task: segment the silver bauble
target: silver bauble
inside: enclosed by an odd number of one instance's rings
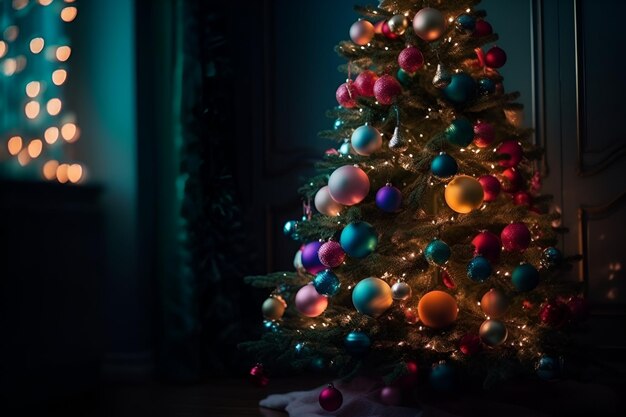
[[[442,64],[438,64],[435,75],[433,79],[433,85],[437,88],[442,89],[446,87],[450,84],[451,80],[451,74]]]
[[[392,293],[392,298],[395,300],[404,300],[408,299],[411,295],[412,291],[410,286],[406,282],[400,281],[394,284],[391,289]]]
[[[394,128],[394,132],[390,140],[388,145],[391,150],[395,152],[405,152],[408,148],[408,143],[405,137],[403,132],[401,131],[399,126]]]
[[[445,19],[442,13],[436,9],[427,7],[420,10],[415,16],[413,22],[413,28],[417,36],[426,41],[433,41],[441,37],[446,27]]]
[[[502,321],[489,319],[484,321],[481,325],[479,331],[479,335],[482,342],[488,346],[493,347],[497,346],[505,342],[508,335],[508,331],[505,325]]]
[[[397,14],[390,18],[387,22],[387,24],[391,32],[395,34],[400,35],[404,34],[409,25],[409,21],[407,17],[401,14]]]

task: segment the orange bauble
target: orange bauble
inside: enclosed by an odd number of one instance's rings
[[[418,304],[418,314],[421,321],[426,326],[437,329],[443,328],[449,326],[456,320],[458,309],[455,298],[447,293],[442,291],[432,291],[425,294],[420,300]]]

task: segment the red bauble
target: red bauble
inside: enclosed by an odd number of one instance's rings
[[[415,324],[419,321],[419,317],[417,311],[411,308],[408,308],[404,310],[404,316],[406,323],[411,324]]]
[[[491,24],[484,20],[477,20],[475,24],[475,29],[473,35],[477,37],[482,37],[491,35],[493,33],[493,29],[491,25]]]
[[[267,386],[269,382],[269,378],[266,376],[263,365],[259,363],[252,367],[249,373],[250,380],[255,386],[263,387]]]
[[[484,148],[489,146],[495,139],[495,132],[493,127],[490,123],[479,121],[474,125],[474,144],[480,148]]]
[[[500,254],[502,245],[499,237],[493,233],[488,231],[482,231],[474,237],[471,243],[474,247],[474,256],[482,255],[490,261],[493,262],[497,262]]]
[[[405,71],[409,73],[414,73],[424,65],[424,59],[423,55],[419,49],[413,46],[409,46],[402,50],[398,56],[398,63],[400,67]]]
[[[341,406],[343,402],[343,396],[339,390],[335,388],[331,383],[327,387],[322,390],[319,396],[319,401],[320,405],[324,410],[329,411],[334,411],[338,410]]]
[[[498,47],[494,45],[485,55],[485,63],[487,67],[494,68],[499,68],[505,65],[507,58],[505,51]]]
[[[393,386],[387,386],[382,388],[380,395],[380,399],[383,404],[391,406],[396,406],[400,404],[402,396],[401,390],[397,387]]]
[[[385,20],[381,20],[374,24],[374,30],[375,34],[380,35],[384,34],[383,33],[383,25],[385,24]]]
[[[505,158],[499,160],[499,165],[505,167],[514,167],[518,165],[521,160],[523,156],[523,150],[520,144],[515,140],[507,140],[500,145],[497,150],[498,154],[503,156]]]
[[[474,333],[468,333],[462,337],[459,343],[459,348],[462,353],[467,356],[473,355],[479,352],[482,348],[481,340],[478,334]]]
[[[515,205],[519,205],[529,207],[532,203],[532,198],[530,194],[528,192],[524,191],[519,191],[521,192],[517,192],[514,196],[514,200],[513,201]]]
[[[412,361],[407,361],[406,363],[407,373],[400,377],[397,381],[397,385],[401,388],[407,390],[411,389],[417,384],[418,380],[418,366],[416,362]]]
[[[523,179],[520,173],[514,168],[507,168],[501,174],[503,179],[502,188],[505,192],[510,193],[514,193],[518,191],[522,188],[523,184]]]
[[[341,84],[338,88],[336,92],[336,98],[338,102],[342,107],[347,108],[352,108],[357,105],[357,101],[356,101],[358,94],[356,89],[350,80],[349,82]]]
[[[345,259],[346,255],[339,242],[334,241],[328,241],[320,246],[318,252],[318,256],[321,263],[325,266],[331,268],[337,267],[342,264]]]
[[[521,222],[508,224],[501,232],[501,239],[504,249],[508,251],[522,251],[528,248],[531,240],[531,235],[527,226]]]
[[[354,87],[359,95],[366,97],[374,97],[374,85],[377,79],[378,79],[378,75],[372,71],[366,70],[357,76],[353,84]]]
[[[386,37],[390,39],[395,39],[399,37],[399,35],[391,31],[386,21],[384,21],[381,28],[382,32],[382,34]]]
[[[539,318],[543,323],[555,328],[560,328],[567,324],[571,317],[569,308],[564,304],[554,301],[550,301],[543,305],[539,313]]]
[[[583,297],[571,297],[566,303],[567,306],[570,312],[570,314],[573,320],[578,322],[583,321],[588,318],[589,312],[588,305],[586,301]]]
[[[484,195],[484,202],[491,202],[496,200],[500,192],[501,188],[500,182],[494,176],[488,175],[482,175],[478,180],[481,185],[483,189]]]
[[[375,82],[374,89],[374,94],[377,101],[381,104],[385,105],[389,105],[393,103],[396,97],[402,93],[402,88],[398,81],[393,77],[389,75],[383,75]]]
[[[449,289],[453,289],[457,287],[454,281],[446,270],[445,270],[443,271],[442,272],[442,281],[445,286]]]

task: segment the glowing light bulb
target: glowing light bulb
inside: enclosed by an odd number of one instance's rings
[[[75,183],[79,182],[82,177],[83,173],[82,165],[78,164],[73,164],[68,167],[67,175],[70,182]]]
[[[43,49],[45,45],[45,43],[44,39],[40,37],[35,37],[37,38],[33,38],[30,42],[30,50],[33,54],[37,54],[41,52]]]
[[[13,136],[8,140],[7,145],[8,150],[9,154],[13,155],[14,156],[18,154],[21,150],[23,145],[22,138],[19,136]]]
[[[71,54],[71,48],[68,46],[61,46],[56,49],[55,55],[57,60],[63,62],[67,61],[69,58]]]
[[[49,115],[54,116],[58,114],[61,110],[62,106],[62,101],[58,98],[52,98],[47,102],[46,107],[47,111]]]
[[[59,129],[56,127],[50,127],[46,129],[44,133],[44,137],[45,141],[49,144],[51,144],[55,143],[58,139],[59,135]]]
[[[43,167],[43,174],[44,178],[48,180],[52,180],[56,178],[56,174],[59,163],[55,160],[50,160],[45,163]]]
[[[36,118],[39,114],[40,110],[40,106],[39,102],[35,101],[29,101],[25,106],[25,114],[27,118],[32,119]]]
[[[41,153],[43,148],[43,144],[41,140],[39,139],[34,139],[29,143],[28,148],[28,153],[31,158],[37,158]]]
[[[43,6],[46,6],[51,4],[53,0],[39,0],[39,4]]]
[[[40,93],[41,87],[40,83],[37,81],[30,81],[26,86],[26,92],[27,96],[33,98],[37,96]]]
[[[61,128],[61,135],[67,142],[71,141],[75,138],[77,130],[77,126],[73,123],[65,123]]]
[[[28,0],[13,0],[12,5],[15,10],[20,10],[24,8],[28,5]]]
[[[77,13],[77,8],[72,6],[68,7],[66,7],[62,9],[61,14],[61,19],[65,22],[69,22],[73,21],[76,17]]]
[[[62,69],[56,69],[52,74],[52,80],[54,84],[58,86],[59,85],[63,84],[66,80],[67,76],[67,74],[66,70]]]
[[[56,172],[56,176],[57,180],[61,183],[66,183],[68,180],[68,173],[69,165],[67,164],[60,164],[57,168]]]

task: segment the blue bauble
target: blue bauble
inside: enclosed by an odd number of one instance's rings
[[[284,225],[283,230],[284,235],[296,240],[298,239],[298,235],[297,230],[298,222],[294,220],[289,220],[291,221],[287,221]]]
[[[531,291],[539,284],[540,278],[539,273],[535,267],[528,263],[523,263],[515,268],[512,273],[511,278],[512,283],[517,290],[523,292]]]
[[[446,128],[445,133],[447,140],[453,144],[463,147],[467,146],[473,141],[474,137],[474,130],[473,126],[469,120],[465,118],[457,118]]]
[[[450,82],[443,90],[444,96],[450,101],[456,104],[464,104],[473,99],[475,95],[476,85],[474,79],[466,73],[461,72],[452,75]]]
[[[392,213],[397,212],[400,208],[402,201],[402,194],[400,190],[390,184],[388,184],[379,189],[376,195],[376,204],[378,208],[386,212]]]
[[[429,242],[424,251],[424,255],[427,261],[433,264],[439,265],[443,265],[447,262],[451,255],[451,251],[449,246],[443,241],[438,239],[435,239]]]
[[[341,155],[348,155],[353,154],[355,153],[348,139],[345,139],[344,141],[339,148],[338,151]]]
[[[492,79],[488,78],[482,78],[478,80],[478,90],[479,94],[483,95],[487,95],[495,93],[496,87],[495,83]]]
[[[351,137],[351,144],[358,155],[368,156],[382,147],[382,134],[375,128],[366,124],[355,129]]]
[[[373,226],[366,222],[357,221],[347,225],[343,230],[340,237],[340,244],[341,246],[348,256],[356,258],[364,258],[371,254],[376,248],[378,241],[378,236]]]
[[[433,365],[431,372],[429,376],[429,381],[434,390],[441,391],[450,391],[454,388],[456,376],[454,368],[446,362],[442,361],[437,364]]]
[[[458,30],[464,32],[471,35],[474,31],[476,26],[476,19],[472,16],[468,14],[460,14],[455,20],[455,25]]]
[[[458,171],[458,166],[454,158],[447,154],[442,152],[438,155],[432,160],[430,165],[432,174],[440,178],[448,178],[454,176]]]
[[[359,331],[352,331],[345,336],[344,340],[344,344],[346,351],[350,354],[354,356],[361,356],[368,353],[371,345],[371,341],[369,337],[366,333]]]
[[[370,277],[359,281],[352,291],[352,301],[355,308],[361,313],[373,317],[377,317],[384,313],[393,303],[391,288],[386,282],[379,278],[374,277]]]
[[[341,284],[337,276],[330,270],[325,270],[318,273],[314,279],[313,284],[316,290],[319,294],[329,296],[333,296],[337,294],[340,288]]]
[[[553,380],[558,377],[562,370],[562,360],[551,356],[544,355],[540,358],[535,366],[536,373],[540,379],[544,380]]]
[[[554,247],[549,247],[543,250],[541,262],[544,267],[549,268],[553,268],[560,265],[563,260],[563,256],[560,250]]]
[[[488,259],[482,256],[476,256],[468,263],[467,270],[467,276],[472,280],[476,282],[483,282],[491,276],[492,272],[492,268],[490,263]]]
[[[410,86],[413,80],[413,78],[414,74],[410,74],[401,68],[397,71],[396,77],[402,86],[406,88]]]

